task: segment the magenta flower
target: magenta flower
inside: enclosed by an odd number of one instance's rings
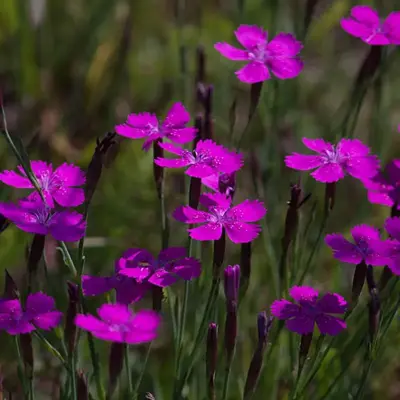
[[[149,342],[153,340],[157,337],[157,332],[160,322],[160,317],[155,311],[145,310],[140,311],[135,314],[130,310],[128,306],[121,304],[104,304],[97,309],[100,319],[92,315],[78,314],[75,319],[75,324],[81,329],[91,332],[92,335],[102,340],[122,343],[135,344]]]
[[[350,17],[341,19],[341,25],[344,30],[351,35],[359,38],[364,42],[370,45],[388,45],[392,44],[396,45],[400,45],[400,12],[392,12],[383,22],[379,17],[378,12],[369,6],[361,5],[360,6],[356,6],[351,9]]]
[[[50,234],[57,240],[71,242],[80,240],[85,235],[86,223],[82,215],[76,212],[64,210],[65,211],[55,211],[42,202],[21,200],[17,205],[9,203],[0,203],[0,214],[11,221],[20,229],[26,232],[44,235]]]
[[[254,224],[249,224],[263,218],[267,211],[262,202],[255,200],[247,200],[233,207],[231,205],[231,199],[222,194],[218,193],[211,194],[207,193],[200,196],[200,203],[208,209],[208,212],[203,211],[199,211],[189,206],[182,206],[177,208],[173,215],[176,220],[189,224],[204,224],[196,228],[188,229],[191,238],[202,241],[211,240],[217,240],[222,236],[223,228],[232,242],[237,243],[246,243],[255,239],[259,234],[261,230],[261,226]]]
[[[386,254],[386,244],[380,238],[379,230],[367,225],[359,225],[354,227],[351,231],[354,243],[349,241],[341,234],[336,233],[327,235],[325,238],[325,242],[332,248],[334,258],[346,263],[354,264],[358,264],[365,260],[366,265],[379,266],[385,266],[387,261]]]
[[[31,167],[36,177],[45,198],[47,205],[53,209],[55,200],[62,207],[74,207],[84,203],[84,189],[76,187],[85,184],[85,174],[80,168],[71,164],[64,163],[53,171],[53,167],[51,163],[47,163],[42,161],[31,161]],[[33,189],[33,186],[20,165],[18,167],[19,173],[7,170],[0,173],[0,181],[12,187],[20,188]],[[31,201],[39,201],[42,199],[35,190],[27,199]]]
[[[240,169],[243,164],[243,155],[230,151],[224,147],[215,143],[211,140],[200,140],[197,144],[193,152],[183,149],[168,143],[160,143],[160,146],[167,151],[179,156],[179,158],[174,159],[158,157],[154,161],[158,166],[169,168],[177,168],[188,167],[185,173],[190,176],[204,178],[217,173],[232,173]]]
[[[50,330],[57,326],[61,321],[63,314],[55,309],[55,303],[53,298],[42,293],[38,292],[39,293],[29,294],[27,298],[25,309],[23,309],[19,300],[0,300],[0,330],[4,330],[11,335],[25,334],[33,331],[38,328],[45,330]]]
[[[318,181],[327,183],[336,182],[348,174],[360,180],[371,178],[378,172],[379,166],[379,159],[374,155],[370,155],[370,149],[358,139],[341,139],[336,146],[321,139],[313,139],[303,138],[302,140],[304,145],[318,154],[316,155],[306,155],[295,153],[285,157],[285,164],[290,168],[302,171],[316,169],[310,174]]]
[[[385,220],[385,228],[389,235],[390,235],[391,239],[387,240],[386,243],[388,244],[387,255],[387,265],[395,275],[400,276],[400,217],[392,217]]]
[[[303,46],[293,35],[284,33],[279,34],[268,43],[268,33],[260,27],[248,25],[240,25],[235,34],[238,41],[246,50],[238,49],[227,43],[216,43],[214,46],[219,53],[230,60],[239,61],[246,61],[249,63],[235,73],[240,81],[252,84],[257,82],[261,82],[271,78],[269,70],[279,79],[289,79],[297,76],[303,68],[303,63],[298,56]]]
[[[400,159],[395,159],[386,166],[384,172],[380,172],[372,178],[363,181],[364,185],[368,191],[368,199],[371,203],[384,205],[387,206],[392,207],[396,204],[398,209],[400,209]]]
[[[162,287],[166,287],[175,283],[178,279],[189,280],[199,277],[201,272],[201,266],[199,261],[192,257],[186,257],[186,249],[181,247],[172,247],[163,250],[159,253],[158,258],[154,258],[148,251],[136,248],[127,250],[117,262],[119,273],[124,276],[135,279],[138,283],[147,282],[154,285]]]
[[[146,151],[150,149],[152,142],[162,138],[166,138],[176,143],[181,144],[187,143],[193,140],[196,134],[196,128],[186,126],[190,120],[189,114],[181,103],[175,103],[171,108],[163,122],[159,123],[155,114],[148,113],[130,114],[127,119],[126,123],[114,127],[117,134],[133,139],[137,139],[146,138],[142,148]]]
[[[303,286],[295,286],[290,289],[289,293],[296,303],[293,303],[284,299],[274,301],[271,306],[271,314],[277,318],[282,320],[286,320],[286,326],[289,330],[302,335],[312,333],[314,329],[314,324],[316,323],[321,333],[333,336],[337,335],[346,328],[346,322],[330,314],[344,314],[346,310],[347,304],[343,297],[335,293],[329,293],[318,299],[319,294],[317,290],[311,287]]]

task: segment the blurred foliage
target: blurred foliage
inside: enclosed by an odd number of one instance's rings
[[[256,317],[275,297],[274,281],[277,271],[290,183],[300,176],[284,168],[283,156],[292,151],[301,149],[301,136],[333,138],[334,129],[349,106],[346,102],[357,72],[370,48],[340,29],[339,20],[356,3],[349,0],[319,0],[308,28],[304,28],[306,0],[150,0],[144,1],[122,0],[1,0],[0,5],[0,87],[11,133],[23,141],[32,159],[47,159],[57,164],[65,160],[87,167],[95,145],[95,140],[124,120],[129,112],[151,111],[162,117],[174,101],[183,101],[193,115],[199,111],[195,98],[196,47],[202,45],[206,53],[206,81],[214,86],[215,140],[227,144],[237,140],[246,122],[250,87],[237,81],[234,72],[238,64],[222,58],[212,47],[216,41],[235,42],[233,32],[240,22],[265,26],[271,37],[280,31],[294,32],[304,43],[305,70],[294,81],[265,81],[258,110],[243,141],[243,151],[248,161],[252,153],[258,159],[258,174],[254,175],[247,162],[238,179],[238,198],[261,196],[269,210],[261,238],[254,244],[253,271],[249,289],[240,311],[240,336],[231,383],[231,399],[242,389],[256,338]],[[117,257],[129,246],[145,247],[156,253],[160,246],[159,210],[152,174],[152,156],[143,152],[136,141],[120,140],[117,150],[109,161],[90,210],[85,272],[109,274]],[[354,135],[368,142],[385,163],[399,153],[399,137],[395,128],[400,120],[400,78],[396,61],[380,80],[369,88],[355,125]],[[326,231],[347,233],[354,224],[370,223],[380,227],[389,210],[368,204],[365,191],[359,182],[347,178],[338,185],[337,202]],[[396,399],[400,396],[399,380],[400,362],[394,355],[399,345],[399,325],[397,321],[388,333],[364,398]],[[288,386],[293,378],[289,355],[296,344],[283,334],[278,350],[265,366],[256,398],[286,398]],[[312,193],[312,199],[304,206],[298,243],[289,263],[292,269],[305,262],[318,232],[324,188],[302,174],[302,186]],[[170,330],[167,325],[151,356],[142,388],[154,392],[157,400],[167,399],[171,390],[173,365]],[[339,265],[322,245],[305,281],[325,290],[332,290],[349,296],[353,268]],[[0,236],[0,260],[18,281],[22,281],[25,265],[24,252],[31,238],[11,227]],[[42,287],[56,297],[60,308],[65,310],[66,288],[59,284],[67,276],[53,243],[48,242],[48,256],[51,260],[50,281]],[[312,388],[314,399],[328,390],[333,375],[349,362],[339,349],[333,348],[317,374],[318,386]],[[347,399],[361,375],[362,355],[358,355],[329,399]],[[167,207],[170,212],[185,200],[185,182],[180,172],[167,172]],[[6,346],[8,339],[1,334],[1,369],[10,387],[17,387],[13,354]],[[37,367],[44,390],[51,397],[52,384],[46,370],[52,362],[37,348]],[[195,293],[199,298],[189,304],[189,326],[195,323],[198,304],[203,300],[207,274],[201,278]],[[171,220],[171,245],[185,244],[185,227]],[[15,162],[3,140],[0,144],[1,168],[14,168]],[[363,0],[363,4],[375,4],[383,15],[391,11],[396,2]],[[208,271],[211,247],[205,244],[196,248],[203,256],[203,268]],[[238,247],[229,246],[226,263],[239,262]],[[2,185],[0,195],[2,200],[12,200],[19,194]],[[229,111],[236,100],[236,124],[233,133],[229,128]],[[107,373],[107,344],[101,343],[102,372]],[[145,351],[139,346],[133,354],[138,370]],[[93,309],[103,300],[94,298],[89,304]],[[195,382],[201,387],[205,378],[200,375]],[[215,317],[222,321],[223,308]],[[305,235],[308,221],[311,227]]]

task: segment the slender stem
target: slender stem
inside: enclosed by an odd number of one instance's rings
[[[74,278],[78,277],[77,276],[77,271],[74,262],[68,249],[64,241],[61,241],[59,242],[63,251],[63,255],[67,258],[65,259],[67,266],[70,270]]]
[[[68,369],[68,365],[66,361],[57,349],[45,338],[39,330],[35,330],[33,333],[35,337],[39,339],[49,351],[51,353],[57,358],[58,358],[65,368]]]
[[[151,350],[152,343],[151,341],[148,345],[144,362],[141,369],[140,374],[135,384],[133,394],[134,392],[134,398],[136,399],[139,393],[140,383],[141,385],[146,368]]]
[[[135,392],[133,387],[132,378],[130,367],[129,358],[129,348],[128,344],[125,344],[125,352],[124,356],[125,366],[127,376],[128,384],[129,395],[129,399],[133,399],[135,397],[133,397]]]
[[[225,368],[224,381],[222,395],[222,399],[225,400],[226,400],[228,393],[229,380],[230,376],[231,368],[231,361],[227,360],[227,363]]]
[[[19,376],[23,389],[25,398],[28,397],[29,389],[26,381],[26,377],[24,373],[24,367],[21,350],[19,341],[19,337],[20,336],[16,335],[14,337],[14,341],[17,353],[18,367],[18,372]]]

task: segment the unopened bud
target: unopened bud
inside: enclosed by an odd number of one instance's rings
[[[237,304],[239,284],[240,284],[240,265],[235,265],[233,266],[228,266],[224,271],[224,289],[227,305],[228,309],[232,303]]]
[[[206,370],[208,385],[209,399],[215,399],[215,376],[217,363],[218,345],[218,336],[217,325],[214,323],[210,323],[208,329],[207,339],[206,358]]]

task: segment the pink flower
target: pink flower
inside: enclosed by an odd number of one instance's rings
[[[336,146],[321,139],[313,139],[303,138],[302,140],[304,145],[318,154],[316,155],[306,155],[295,153],[285,157],[285,164],[290,168],[303,171],[307,170],[316,169],[311,174],[317,181],[329,183],[336,182],[341,179],[347,174],[361,180],[371,178],[378,172],[379,166],[379,159],[374,155],[370,155],[370,149],[358,139],[341,139]]]
[[[392,44],[396,45],[400,45],[400,12],[393,12],[382,22],[377,12],[369,6],[360,5],[362,6],[356,6],[351,9],[350,17],[344,18],[341,21],[342,28],[349,34],[359,38],[364,42],[371,45],[388,45]]]
[[[26,303],[24,311],[19,300],[0,300],[0,329],[3,330],[12,335],[22,334],[31,332],[38,328],[45,330],[49,330],[57,326],[61,321],[63,314],[55,309],[55,303],[53,298],[42,293],[38,292],[39,293],[29,294]]]
[[[260,225],[250,224],[263,218],[267,211],[262,202],[247,200],[233,207],[231,205],[231,199],[222,194],[218,193],[211,194],[207,193],[200,196],[200,203],[208,208],[208,212],[199,211],[189,206],[182,206],[177,208],[173,215],[176,220],[189,224],[204,224],[196,228],[188,229],[191,238],[202,241],[213,240],[218,240],[222,234],[224,228],[229,238],[235,243],[245,243],[250,242],[258,236],[261,230]]]
[[[100,319],[90,315],[78,314],[75,319],[75,324],[81,329],[91,332],[92,335],[102,340],[122,343],[135,344],[149,342],[153,340],[157,337],[157,332],[160,322],[160,317],[155,311],[145,310],[140,311],[135,314],[125,305],[119,304],[103,304],[97,311]]]
[[[76,212],[68,211],[54,211],[41,201],[30,201],[22,200],[16,205],[9,203],[0,203],[0,214],[11,221],[20,229],[26,232],[44,235],[50,234],[57,240],[69,242],[78,241],[84,236],[86,225],[82,215]]]
[[[335,293],[329,293],[318,299],[319,294],[317,290],[311,287],[303,286],[295,286],[290,289],[289,293],[296,303],[293,303],[284,299],[274,301],[271,306],[271,314],[277,318],[282,320],[286,320],[286,326],[289,330],[302,335],[313,332],[315,323],[316,323],[321,333],[333,336],[337,335],[346,328],[346,323],[341,319],[333,316],[330,314],[344,314],[346,310],[347,304],[343,297]]]
[[[235,48],[227,43],[217,43],[214,45],[215,49],[228,59],[236,61],[247,61],[248,64],[236,72],[238,79],[242,81],[250,84],[267,80],[271,78],[269,70],[279,79],[287,79],[296,77],[301,71],[303,67],[303,62],[299,59],[298,55],[302,48],[301,42],[297,41],[293,35],[284,33],[279,34],[268,43],[268,33],[260,27],[248,25],[240,25],[235,34],[238,41],[245,49],[245,50]]]
[[[156,259],[148,251],[141,249],[128,249],[117,262],[119,273],[125,277],[134,278],[138,283],[147,282],[156,286],[165,287],[172,285],[180,279],[189,280],[199,277],[201,272],[201,266],[199,261],[192,257],[186,257],[186,249],[182,247],[171,247],[161,251]]]
[[[197,144],[193,152],[180,148],[168,143],[159,143],[163,149],[179,156],[179,158],[173,159],[158,157],[153,161],[158,165],[162,167],[173,168],[177,168],[188,167],[185,173],[190,176],[202,178],[218,173],[231,173],[240,169],[243,164],[243,156],[234,152],[230,151],[224,147],[215,143],[211,140],[200,140]]]
[[[386,206],[393,207],[396,203],[399,210],[400,208],[400,159],[395,159],[388,164],[383,172],[381,172],[369,179],[363,181],[364,185],[368,191],[368,199],[371,203],[384,205]]]
[[[64,207],[74,207],[84,203],[84,193],[83,189],[75,187],[85,184],[85,174],[80,168],[71,164],[64,163],[53,171],[52,164],[41,161],[31,161],[31,167],[43,192],[46,202],[49,207],[54,207],[54,200],[60,205]],[[7,170],[0,173],[0,181],[12,187],[32,189],[34,187],[26,176],[21,166],[18,166],[19,173]],[[28,198],[28,200],[35,201],[42,199],[35,190]]]
[[[133,139],[137,139],[146,138],[142,148],[146,151],[150,149],[152,142],[162,138],[166,138],[176,143],[181,144],[187,143],[193,140],[196,134],[196,128],[186,126],[190,120],[189,114],[181,103],[175,103],[169,111],[165,119],[162,123],[158,122],[156,115],[147,112],[136,114],[130,114],[127,119],[126,123],[114,127],[117,134]]]
[[[387,246],[380,238],[379,232],[377,229],[367,225],[359,225],[350,230],[355,243],[346,240],[342,234],[330,234],[325,237],[325,242],[332,248],[334,257],[339,260],[346,263],[357,264],[361,263],[364,260],[367,265],[378,266],[383,266],[387,264],[387,259],[385,255]]]

